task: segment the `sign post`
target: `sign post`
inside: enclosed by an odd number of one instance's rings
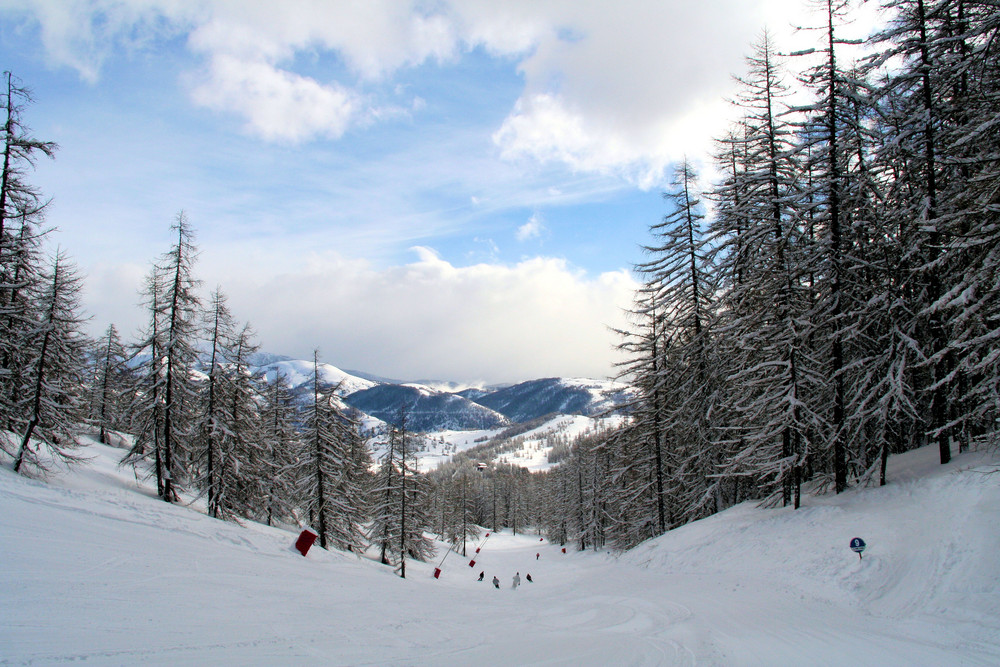
[[[859,560],[863,558],[862,554],[866,547],[866,543],[861,537],[856,537],[851,540],[850,544],[850,548],[859,555]]]

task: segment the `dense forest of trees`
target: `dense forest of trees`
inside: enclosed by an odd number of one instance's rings
[[[4,150],[0,212],[0,447],[16,471],[43,473],[57,461],[74,461],[75,432],[84,424],[102,441],[124,448],[123,464],[155,480],[157,494],[167,502],[203,497],[210,516],[315,528],[322,547],[374,552],[405,577],[406,559],[432,556],[432,531],[462,552],[486,530],[534,531],[581,549],[625,548],[745,500],[800,507],[804,489],[839,493],[853,485],[885,483],[887,455],[932,443],[945,463],[955,451],[994,443],[1000,411],[1000,223],[1000,10],[994,0],[884,0],[888,22],[860,45],[851,34],[847,0],[818,0],[813,49],[785,56],[767,33],[752,48],[733,103],[737,119],[718,139],[710,183],[703,183],[691,161],[679,164],[665,196],[668,213],[650,228],[629,330],[621,332],[622,374],[638,391],[622,427],[554,444],[551,471],[534,474],[503,462],[479,466],[468,454],[425,474],[415,468],[416,439],[403,412],[375,438],[384,454],[379,461],[334,387],[322,386],[317,352],[309,401],[294,401],[285,378],[254,376],[251,360],[258,347],[250,326],[236,322],[219,287],[205,304],[194,271],[197,255],[193,228],[181,212],[172,226],[174,243],[152,266],[141,293],[148,322],[135,341],[126,342],[112,325],[97,342],[84,338],[79,310],[80,280],[63,252],[45,254],[44,197],[27,182],[36,159],[54,155],[55,145],[32,138],[23,118],[32,97],[11,73],[3,77]]]
[[[646,261],[636,266],[645,281],[632,309],[637,327],[622,339],[630,360],[624,369],[642,392],[628,425],[612,437],[576,453],[577,465],[605,484],[577,487],[592,495],[577,526],[581,547],[603,534],[621,548],[747,499],[799,507],[803,485],[839,493],[852,484],[885,483],[886,456],[929,443],[937,445],[942,463],[974,443],[994,443],[999,412],[997,336],[1000,331],[997,226],[1000,205],[1000,15],[996,3],[971,0],[890,0],[887,25],[867,42],[868,55],[851,63],[844,58],[847,2],[826,0],[818,4],[815,48],[806,56],[814,61],[794,80],[783,67],[787,59],[765,33],[749,55],[735,106],[740,118],[719,142],[715,168],[723,178],[700,188],[692,166],[682,163],[666,196],[671,212],[652,231]]]

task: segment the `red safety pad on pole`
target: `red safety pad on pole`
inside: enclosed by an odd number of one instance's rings
[[[436,579],[440,578],[441,570],[440,568],[435,568],[433,577]]]
[[[476,560],[471,560],[469,564],[469,567],[475,567]]]
[[[295,544],[295,548],[305,557],[308,551],[315,541],[318,536],[316,533],[308,529],[301,532]]]

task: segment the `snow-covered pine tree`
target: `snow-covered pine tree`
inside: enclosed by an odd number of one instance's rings
[[[301,419],[301,435],[303,446],[296,470],[304,511],[308,514],[310,524],[316,530],[321,547],[330,548],[330,533],[333,522],[330,496],[333,477],[336,473],[336,469],[342,462],[341,453],[336,445],[332,421],[328,410],[329,399],[324,395],[320,380],[318,350],[315,350],[311,391],[311,400],[304,410]]]
[[[62,252],[57,252],[44,286],[37,296],[38,319],[25,354],[26,365],[21,388],[14,394],[20,443],[14,462],[14,471],[19,473],[24,465],[43,472],[50,468],[50,460],[41,454],[44,450],[54,459],[70,462],[76,461],[73,451],[77,448],[76,431],[85,414],[85,406],[81,396],[87,364],[86,353],[88,343],[81,329],[83,320],[79,314],[79,301],[81,281],[73,267]]]
[[[336,510],[331,535],[332,540],[338,548],[360,554],[367,548],[367,537],[364,528],[369,518],[369,501],[368,496],[371,483],[371,469],[372,459],[370,449],[360,433],[359,424],[351,415],[351,411],[335,393],[331,391],[329,399],[333,429],[343,454],[343,462],[340,466],[332,487],[332,497]]]
[[[800,138],[797,147],[806,177],[796,203],[802,223],[806,225],[814,257],[809,263],[807,285],[813,293],[816,308],[810,317],[818,324],[812,341],[817,359],[827,367],[825,389],[818,405],[829,405],[823,416],[829,426],[826,443],[817,439],[817,446],[826,452],[836,493],[844,492],[848,483],[847,427],[848,367],[852,366],[853,353],[849,348],[851,331],[856,331],[869,295],[869,286],[852,279],[865,277],[852,253],[865,238],[855,238],[855,230],[861,231],[852,214],[849,195],[855,175],[848,137],[863,133],[865,128],[853,126],[857,118],[851,102],[859,100],[864,83],[852,78],[853,69],[845,69],[840,65],[838,46],[844,43],[838,32],[846,20],[848,0],[814,0],[822,27],[814,31],[821,36],[820,59],[800,77],[803,87],[812,92],[813,102],[796,109],[801,115]]]
[[[379,548],[381,563],[390,564],[396,559],[396,571],[405,579],[405,565],[407,556],[422,561],[434,555],[433,543],[424,533],[433,527],[427,511],[428,493],[426,483],[417,473],[410,461],[416,451],[416,442],[407,429],[407,413],[405,407],[400,409],[395,424],[387,425],[384,444],[385,452],[381,458],[372,489],[373,505],[369,536],[370,542]]]
[[[937,442],[941,463],[951,459],[951,442],[957,423],[950,411],[962,394],[953,343],[960,334],[956,329],[955,299],[965,268],[959,265],[954,242],[963,237],[956,194],[965,188],[962,162],[957,145],[947,142],[967,112],[964,101],[952,106],[947,99],[955,92],[962,98],[961,81],[954,78],[955,62],[961,62],[965,34],[956,34],[956,14],[969,0],[888,0],[882,4],[892,12],[884,30],[873,39],[879,50],[874,66],[893,60],[893,67],[886,69],[881,91],[885,140],[878,154],[880,168],[891,177],[892,188],[886,201],[885,216],[898,221],[906,264],[904,269],[909,305],[904,312],[913,312],[917,318],[912,327],[920,365],[913,376],[922,411],[928,415],[924,434]]]
[[[312,526],[317,532],[322,548],[334,547],[359,553],[365,549],[365,537],[362,526],[366,518],[366,470],[368,460],[365,456],[365,446],[357,432],[357,424],[347,417],[336,395],[337,387],[324,387],[321,381],[318,351],[314,351],[314,368],[312,383],[312,400],[303,412],[300,436],[302,443],[298,462],[295,468],[303,510],[307,512]]]
[[[949,294],[949,305],[955,313],[952,349],[956,357],[956,400],[952,400],[952,422],[962,448],[972,439],[993,446],[997,445],[997,425],[1000,418],[1000,359],[996,353],[1000,329],[1000,228],[997,222],[1000,211],[1000,136],[1000,73],[995,65],[1000,59],[1000,15],[995,2],[984,0],[967,0],[950,4],[947,29],[953,36],[949,76],[951,94],[945,100],[956,122],[944,135],[957,171],[956,186],[948,191],[954,205],[956,236],[951,240],[949,252],[955,259],[958,281]]]
[[[382,564],[390,565],[394,547],[398,543],[400,531],[399,521],[400,491],[400,484],[397,479],[399,473],[396,463],[399,459],[398,446],[398,431],[387,424],[381,444],[386,449],[380,458],[372,488],[372,521],[369,527],[369,542],[379,548],[379,559]]]
[[[184,483],[190,458],[191,441],[193,437],[192,408],[197,396],[197,385],[191,372],[196,366],[198,356],[196,342],[200,331],[199,322],[201,302],[195,291],[200,283],[193,276],[193,265],[198,253],[194,243],[194,232],[189,224],[185,214],[180,212],[171,229],[177,233],[177,240],[173,248],[164,257],[165,290],[164,295],[164,326],[163,371],[164,375],[163,436],[164,471],[163,498],[169,502],[176,499],[176,493]]]
[[[154,270],[146,285],[147,304],[150,308],[151,323],[148,335],[136,348],[137,354],[148,353],[149,362],[139,375],[141,386],[138,396],[143,405],[139,412],[144,419],[135,445],[123,462],[134,465],[150,457],[154,457],[159,497],[168,502],[175,501],[188,476],[192,443],[196,436],[194,422],[198,385],[192,372],[197,366],[197,340],[200,329],[201,302],[196,292],[200,283],[193,276],[193,265],[197,255],[193,232],[184,213],[180,211],[170,229],[177,234],[177,241]]]
[[[223,450],[231,448],[231,442],[222,442],[228,439],[226,393],[229,372],[224,347],[234,334],[234,322],[221,289],[217,287],[211,296],[210,307],[205,314],[207,319],[206,337],[209,346],[207,376],[200,389],[200,398],[197,404],[198,413],[195,424],[196,438],[194,442],[193,458],[197,472],[195,483],[206,495],[209,516],[219,517],[219,499],[222,487],[221,461],[225,455]]]
[[[672,209],[661,222],[651,227],[654,242],[642,247],[651,259],[635,267],[645,278],[645,292],[659,321],[660,335],[659,356],[645,372],[650,374],[649,383],[656,388],[662,416],[656,422],[662,433],[653,435],[669,446],[671,464],[670,479],[666,480],[667,493],[686,521],[719,509],[719,500],[711,479],[719,462],[718,450],[713,441],[715,433],[708,416],[713,415],[721,380],[715,374],[720,365],[713,355],[712,326],[714,319],[714,273],[710,254],[700,228],[704,215],[697,187],[697,176],[686,160],[677,167],[671,189],[664,195]]]
[[[90,388],[91,395],[88,422],[97,426],[99,441],[110,445],[109,430],[122,430],[126,425],[126,410],[129,399],[129,391],[132,384],[131,370],[128,365],[126,351],[115,325],[111,323],[103,336],[94,347],[92,377]]]
[[[162,371],[163,365],[163,288],[164,274],[159,267],[154,266],[145,279],[141,293],[149,318],[147,329],[141,334],[141,339],[130,346],[130,360],[134,364],[133,385],[129,392],[131,400],[129,408],[129,431],[134,437],[134,444],[119,465],[132,465],[137,474],[139,465],[149,466],[143,477],[153,476],[156,481],[158,497],[164,497],[163,440],[163,400],[164,378]]]
[[[798,193],[800,166],[792,157],[793,135],[787,116],[779,105],[786,91],[769,36],[765,33],[748,59],[748,75],[740,80],[743,91],[740,98],[747,131],[744,171],[740,173],[741,211],[717,220],[712,234],[721,249],[720,259],[725,297],[723,305],[731,347],[723,351],[733,364],[727,411],[733,421],[724,440],[729,450],[722,472],[728,476],[753,476],[767,503],[799,504],[804,467],[812,457],[811,442],[822,434],[823,425],[810,398],[818,397],[817,385],[821,384],[820,366],[809,345],[816,328],[809,312],[813,301],[806,280],[815,249],[790,204]],[[741,226],[733,230],[723,227],[734,222]]]
[[[218,466],[218,493],[216,497],[217,517],[228,519],[238,517],[255,518],[263,515],[267,506],[268,471],[268,453],[263,437],[263,424],[259,405],[260,395],[259,378],[254,375],[249,361],[259,348],[254,339],[253,329],[245,323],[239,331],[228,336],[221,351],[225,359],[222,387],[223,411]]]
[[[467,556],[467,544],[469,540],[477,540],[481,533],[480,527],[471,518],[475,496],[473,484],[481,474],[473,468],[471,462],[465,460],[455,472],[452,477],[448,495],[452,507],[450,524],[445,535],[456,549],[459,541],[462,545],[462,555]]]
[[[39,229],[46,204],[40,192],[26,180],[39,155],[53,156],[57,144],[33,139],[22,115],[32,101],[31,92],[9,71],[3,73],[3,87],[1,96],[3,127],[3,162],[0,177],[0,427],[13,429],[15,415],[11,397],[21,386],[26,361],[22,353],[26,346],[25,335],[36,325],[38,316],[31,298],[45,268],[39,245]]]
[[[294,508],[298,505],[293,469],[302,445],[296,425],[297,414],[286,376],[279,371],[264,392],[261,410],[262,414],[263,440],[267,453],[263,462],[266,468],[266,507],[264,511],[264,520],[269,526],[278,521],[288,521],[294,518]]]
[[[620,366],[619,376],[638,389],[638,396],[627,408],[629,421],[610,435],[601,446],[610,453],[611,467],[607,481],[611,502],[616,509],[612,529],[613,539],[620,548],[627,548],[643,540],[666,532],[673,521],[674,503],[668,495],[666,476],[672,468],[666,440],[667,405],[662,369],[664,348],[669,343],[663,333],[664,328],[662,314],[651,305],[656,298],[647,283],[636,296],[636,305],[631,314],[635,323],[632,330],[619,332],[622,337],[619,347],[627,356]],[[560,507],[566,502],[562,488],[566,482],[559,475],[554,475],[558,480],[545,486],[551,503]],[[563,537],[569,530],[564,520],[552,527]]]
[[[38,216],[22,215],[18,220],[21,226],[16,235],[11,235],[0,250],[3,260],[5,276],[0,287],[0,371],[0,425],[9,430],[16,430],[15,423],[17,419],[16,394],[20,390],[29,361],[25,356],[39,316],[35,301],[38,290],[44,289],[43,262],[40,242],[42,234],[37,228]]]

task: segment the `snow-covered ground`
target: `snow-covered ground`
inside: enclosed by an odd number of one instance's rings
[[[423,438],[425,449],[417,453],[418,469],[423,472],[435,469],[443,463],[450,461],[455,453],[462,452],[478,445],[493,437],[504,430],[504,428],[482,430],[446,430],[429,433]]]
[[[406,581],[371,561],[314,547],[305,559],[292,549],[295,534],[250,523],[244,527],[211,519],[193,508],[162,503],[128,472],[115,468],[121,450],[91,445],[92,464],[44,483],[19,477],[4,467],[0,476],[0,665],[43,665],[81,662],[90,665],[803,665],[1000,665],[1000,474],[985,474],[997,466],[980,454],[964,454],[947,466],[937,466],[929,448],[892,458],[890,486],[808,499],[802,510],[762,510],[747,504],[675,531],[621,556],[561,549],[533,535],[494,534],[486,541],[474,567],[453,551],[444,560],[440,580],[431,576],[445,552],[428,564],[409,563]],[[868,541],[863,560],[847,547],[855,535]],[[511,590],[513,573],[520,571],[522,586]],[[500,591],[489,585],[494,574],[501,580]]]
[[[520,445],[514,450],[503,454],[491,462],[507,463],[523,467],[534,472],[549,470],[552,466],[547,457],[554,439],[561,438],[568,444],[583,434],[620,425],[624,418],[617,415],[606,417],[591,417],[580,415],[555,415],[542,424],[517,436]],[[455,453],[462,452],[494,438],[510,428],[503,427],[489,430],[447,430],[426,434],[426,449],[417,454],[420,471],[431,470],[450,460]]]
[[[558,415],[539,427],[519,436],[522,442],[519,448],[500,457],[501,462],[523,467],[534,472],[549,470],[553,465],[548,458],[553,438],[558,437],[564,438],[566,443],[571,443],[583,435],[619,426],[625,418],[618,415],[607,417],[591,417],[580,415]]]

